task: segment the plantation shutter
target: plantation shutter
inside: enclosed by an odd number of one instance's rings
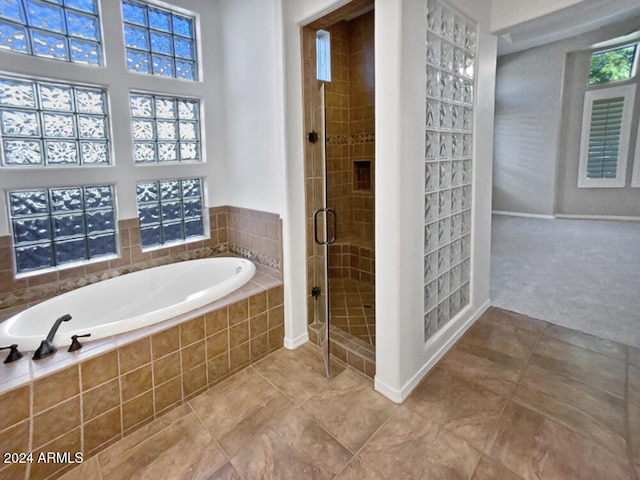
[[[616,178],[617,174],[621,132],[623,121],[624,97],[617,97],[595,100],[593,102],[591,115],[586,178],[595,179],[605,179]]]

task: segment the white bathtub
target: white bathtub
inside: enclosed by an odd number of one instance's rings
[[[83,340],[94,340],[133,330],[160,322],[210,303],[234,291],[249,281],[255,273],[255,265],[248,260],[228,257],[217,257],[176,263],[135,272],[80,288],[38,304],[0,323],[0,346],[18,344],[21,351],[36,350],[57,318],[68,313],[73,319],[61,324],[53,343],[58,347],[70,345],[70,336],[90,333],[91,337]]]

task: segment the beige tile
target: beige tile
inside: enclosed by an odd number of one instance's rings
[[[120,372],[122,375],[130,371],[138,368],[150,362],[151,358],[150,338],[144,338],[119,348],[118,352],[120,364]]]
[[[625,361],[626,357],[626,346],[619,343],[607,340],[575,330],[573,330],[556,325],[550,325],[544,332],[545,336],[554,338],[565,342],[618,360]]]
[[[75,454],[81,452],[81,434],[80,427],[56,439],[39,449],[33,451],[34,459],[37,459],[42,452],[47,456],[47,452],[68,452],[69,458],[75,458]],[[43,479],[53,475],[64,470],[70,470],[73,466],[65,463],[47,462],[40,462],[34,461],[31,465],[30,478],[35,479]]]
[[[117,351],[113,351],[98,356],[86,361],[81,364],[82,384],[83,390],[86,390],[113,379],[118,376],[118,360]]]
[[[122,401],[125,402],[151,389],[152,387],[152,370],[151,365],[148,364],[121,377],[121,381]]]
[[[182,379],[178,376],[154,388],[154,402],[156,414],[163,411],[167,408],[174,405],[182,400]]]
[[[236,455],[249,440],[257,434],[262,432],[277,422],[282,415],[294,405],[252,369],[247,369],[233,376],[220,385],[213,388],[190,401],[193,409],[230,457]]]
[[[81,422],[80,398],[79,395],[34,416],[33,421],[33,447],[38,448],[60,436],[70,431],[79,427]]]
[[[83,480],[88,479],[103,480],[100,471],[100,467],[97,455],[86,460],[58,479],[61,480]]]
[[[180,340],[179,327],[175,326],[167,330],[158,333],[152,336],[151,339],[152,357],[154,360],[180,349]]]
[[[437,365],[453,372],[465,380],[483,387],[499,395],[509,396],[513,391],[526,362],[502,353],[480,347],[458,342]]]
[[[122,407],[123,425],[125,432],[132,427],[153,417],[154,411],[153,394],[152,390],[147,392],[127,402],[124,402]]]
[[[182,349],[181,352],[182,370],[184,371],[189,370],[197,366],[206,362],[206,342],[203,340],[192,344],[187,347]]]
[[[520,480],[520,478],[495,461],[488,457],[483,455],[473,475],[470,480]]]
[[[470,477],[481,454],[461,439],[406,408],[401,406],[364,447],[358,455],[361,462],[375,471],[384,478],[422,478],[425,472],[429,472],[430,478],[465,479]]]
[[[206,365],[204,363],[184,372],[182,376],[182,385],[184,398],[188,399],[195,394],[206,388],[207,384],[207,378]]]
[[[194,414],[189,414],[168,426],[156,434],[127,450],[123,450],[119,444],[115,444],[99,456],[104,480],[115,479],[120,480],[146,478],[165,478],[169,479],[188,478],[207,478],[226,462],[226,458],[218,446],[198,420]],[[114,455],[115,450],[118,454]]]
[[[230,348],[236,347],[248,341],[249,339],[249,321],[247,320],[241,322],[234,325],[229,328],[229,342]]]
[[[252,318],[262,313],[266,312],[267,308],[267,292],[261,292],[250,297],[249,302],[249,316]]]
[[[119,457],[155,435],[192,412],[189,406],[185,404],[167,412],[157,418],[152,422],[145,425],[131,433],[116,443],[98,454],[101,464],[113,462],[117,462]]]
[[[30,420],[25,420],[16,424],[3,431],[0,437],[0,453],[23,452],[28,452],[30,449]],[[0,465],[5,466],[4,464],[0,463]]]
[[[180,332],[181,346],[184,347],[201,340],[205,338],[205,332],[204,317],[201,316],[194,319],[188,321],[179,325]]]
[[[306,344],[293,351],[281,349],[255,364],[253,368],[279,389],[285,395],[295,403],[300,405],[317,393],[328,388],[330,384],[326,377],[324,363],[320,349]],[[337,369],[335,373],[339,373],[342,369]]]
[[[93,389],[83,392],[82,396],[83,416],[83,421],[85,422],[119,405],[120,403],[120,386],[118,378],[113,380]]]
[[[426,418],[442,426],[447,430],[457,435],[479,450],[483,450],[487,442],[495,431],[501,414],[507,402],[507,398],[503,397],[475,384],[468,382],[448,371],[438,367],[431,372],[412,393],[404,403],[407,407]]]
[[[227,309],[228,308],[224,307],[214,311],[206,313],[205,318],[205,332],[206,336],[210,336],[219,332],[228,327],[228,320]]]
[[[485,322],[476,322],[465,334],[460,341],[466,343],[497,351],[528,362],[528,360],[540,337],[540,332],[536,332],[516,327],[506,327]]]
[[[36,380],[33,384],[33,405],[34,413],[37,413],[58,403],[62,402],[79,393],[79,380],[78,365],[66,368],[57,373]]]
[[[219,382],[222,379],[227,377],[230,371],[229,362],[229,355],[228,351],[223,353],[212,358],[208,360],[207,365],[207,374],[208,384],[212,385]]]
[[[121,410],[119,406],[110,411],[85,423],[83,427],[84,445],[84,453],[91,453],[108,442],[121,438],[122,434],[121,421]]]
[[[605,478],[609,480],[632,478],[633,473],[627,460],[594,442],[547,418],[515,403],[510,403],[504,413],[495,437],[485,453],[526,480],[533,479],[591,478],[596,479]]]
[[[25,386],[7,392],[1,395],[0,396],[0,411],[2,414],[0,417],[0,431],[1,431],[29,417],[30,413],[30,393],[29,386]]]
[[[361,480],[365,479],[370,480],[387,480],[387,477],[386,477],[374,470],[368,465],[360,461],[359,457],[354,457],[342,471],[337,475],[336,480]]]
[[[245,320],[249,318],[248,312],[249,307],[248,298],[231,304],[228,308],[228,319],[230,327]]]
[[[229,352],[230,369],[232,373],[240,369],[249,365],[250,361],[250,346],[249,342],[245,342],[245,343],[234,348],[231,348]]]
[[[523,374],[520,384],[516,390],[513,397],[515,401],[549,417],[564,425],[577,431],[606,447],[623,455],[626,453],[625,428],[625,402],[616,397],[598,390],[559,374],[540,368],[535,365],[529,365]]]
[[[153,361],[153,386],[161,384],[177,376],[181,373],[181,358],[180,351],[177,351]]]
[[[248,443],[245,448],[232,458],[231,462],[243,478],[269,480],[332,479],[351,458],[351,454],[306,414],[296,408],[288,411],[282,419],[261,433]]]
[[[508,328],[520,328],[540,333],[544,331],[549,324],[546,321],[535,319],[521,314],[494,307],[490,307],[484,315],[477,321],[481,323],[485,322]]]
[[[373,390],[371,382],[351,370],[347,369],[329,381],[327,387],[322,389],[303,404],[302,409],[314,418],[314,420],[352,452],[356,453],[389,417],[396,407],[392,402],[384,398]]]
[[[540,367],[566,376],[623,399],[625,394],[626,370],[626,363],[570,344],[547,337],[542,337],[531,359],[531,363]]]
[[[226,329],[206,338],[206,343],[207,359],[211,360],[213,358],[223,353],[228,351],[229,347],[229,341],[228,330]]]
[[[27,463],[16,463],[8,465],[7,464],[6,468],[0,468],[0,480],[21,480],[25,478],[26,474],[27,467]],[[2,467],[5,467],[3,464]]]
[[[209,477],[205,480],[243,480],[239,473],[235,469],[231,463],[227,462]]]

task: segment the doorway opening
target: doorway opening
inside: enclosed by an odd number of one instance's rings
[[[329,377],[331,356],[350,365],[371,377],[375,374],[375,82],[374,61],[374,0],[355,0],[302,28],[304,126],[307,137],[305,144],[305,182],[308,325],[310,340],[323,347]]]

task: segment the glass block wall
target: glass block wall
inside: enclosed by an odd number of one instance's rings
[[[183,79],[192,81],[197,80],[197,74],[194,23],[194,18],[178,14],[168,10],[129,0],[122,2],[122,13],[124,22],[127,70],[132,72]]]
[[[97,0],[36,0],[1,0],[0,5],[0,49],[76,63],[97,66],[103,65],[99,18]]]
[[[106,92],[100,89],[75,86],[67,84],[41,82],[0,76],[0,124],[2,136],[3,162],[4,166],[24,166],[109,164],[108,127]]]
[[[137,198],[138,210],[141,232],[142,249],[204,236],[203,199],[201,179],[193,178],[194,179],[170,180],[137,183]]]
[[[476,26],[441,1],[428,0],[426,71],[425,185],[424,240],[424,333],[425,341],[457,315],[470,302],[470,266],[473,153],[473,104],[476,39]]]
[[[9,191],[9,207],[14,237],[14,251],[17,269],[17,273],[21,273],[54,267],[58,265],[117,254],[116,224],[113,186],[92,186],[61,188]]]
[[[157,163],[183,161],[200,161],[200,136],[199,113],[200,106],[198,100],[135,93],[130,95],[130,105],[132,120],[132,132],[134,143],[134,159],[136,163]]]

